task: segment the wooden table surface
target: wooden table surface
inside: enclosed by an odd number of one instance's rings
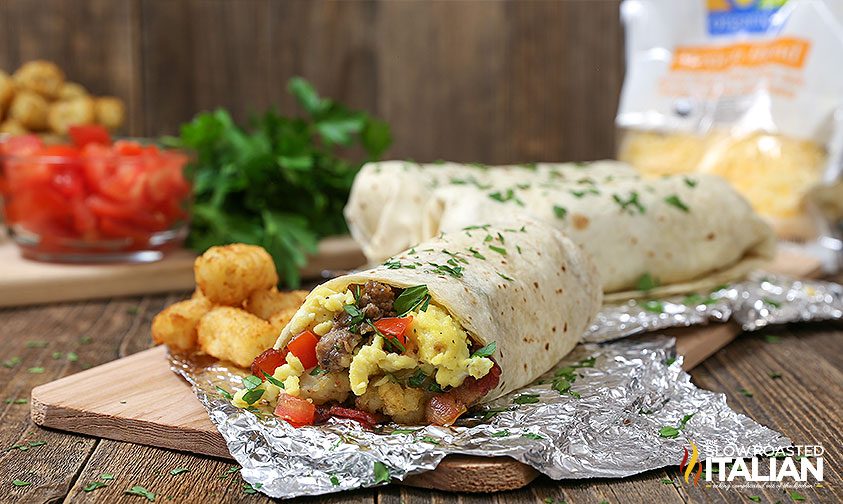
[[[244,493],[244,483],[228,461],[45,429],[34,426],[29,417],[29,405],[15,399],[28,399],[32,387],[142,350],[150,346],[149,330],[152,317],[163,307],[186,294],[165,295],[0,310],[0,395],[6,401],[0,404],[0,502],[147,502],[144,498],[123,493],[137,484],[156,494],[156,502],[267,502],[266,496]],[[691,372],[694,381],[699,387],[725,393],[732,408],[788,436],[797,444],[821,444],[826,448],[825,481],[822,487],[799,490],[808,502],[843,502],[843,426],[841,410],[843,398],[843,325],[825,323],[790,327],[744,335]],[[723,490],[689,487],[680,482],[676,465],[626,479],[555,482],[543,476],[522,490],[492,495],[463,495],[433,492],[396,485],[318,498],[302,499],[294,502],[448,503],[453,502],[566,502],[570,503],[671,502],[752,502],[749,496],[759,496],[762,502],[794,502],[783,490]],[[106,487],[87,492],[83,489],[105,473],[114,475]],[[12,480],[31,482],[31,486],[15,487]],[[179,467],[190,470],[174,476],[170,472]],[[750,398],[738,391],[743,388],[753,393]],[[34,443],[24,450],[12,446]],[[770,378],[772,372],[782,373],[779,379]]]

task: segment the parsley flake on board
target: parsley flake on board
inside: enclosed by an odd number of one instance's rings
[[[16,366],[21,363],[21,358],[16,356],[5,360],[2,363],[5,368],[12,368]]]
[[[100,479],[107,481],[110,480],[114,480],[115,478],[116,477],[112,474],[108,473],[104,473],[100,475]]]
[[[252,495],[257,493],[259,489],[263,486],[261,483],[250,484],[248,483],[244,483],[243,486],[243,492],[246,494]]]
[[[179,468],[171,469],[170,474],[174,476],[189,472],[191,471],[187,468],[181,467]]]
[[[384,483],[388,483],[391,478],[389,470],[387,466],[383,463],[379,461],[375,461],[373,466],[374,480],[374,484]]]
[[[100,481],[93,481],[84,487],[83,490],[85,493],[90,492],[100,488],[103,488],[109,486],[105,483]]]
[[[18,479],[14,479],[12,482],[13,485],[17,487],[22,487],[29,486],[33,483],[26,481],[25,481]]]
[[[769,375],[771,379],[778,379],[782,378],[782,373],[773,371],[774,372],[770,372]]]
[[[146,498],[147,500],[151,502],[155,501],[156,495],[143,487],[143,486],[136,485],[123,492],[124,494],[141,496]]]
[[[740,394],[746,397],[751,398],[753,397],[753,393],[745,388],[740,388],[738,391]]]
[[[665,203],[675,207],[685,213],[689,213],[690,209],[676,194],[669,196],[664,199]]]
[[[30,374],[40,374],[44,373],[45,369],[46,368],[40,367],[32,367],[27,369]]]
[[[30,340],[26,342],[26,347],[31,349],[34,348],[45,348],[48,344],[48,342],[43,340]]]
[[[222,475],[218,476],[218,479],[227,479],[230,475],[235,473],[239,471],[240,470],[240,466],[235,465],[228,468]]]
[[[769,335],[764,335],[765,342],[772,344],[776,344],[780,342],[781,340],[780,336],[775,335],[771,335],[767,334]]]
[[[419,285],[406,288],[393,302],[393,307],[396,312],[398,317],[404,316],[408,313],[418,308],[419,311],[426,311],[428,305],[431,300],[427,285]]]

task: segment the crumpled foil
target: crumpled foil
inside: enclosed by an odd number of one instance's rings
[[[270,411],[237,409],[226,400],[217,387],[232,392],[241,386],[242,371],[197,357],[171,355],[171,368],[188,380],[228,444],[229,451],[242,467],[241,475],[249,484],[270,496],[286,498],[326,493],[384,484],[376,478],[375,464],[384,464],[393,480],[433,469],[447,454],[467,454],[483,456],[510,456],[555,479],[605,477],[623,477],[679,463],[691,439],[701,450],[703,458],[723,454],[721,447],[728,446],[754,454],[791,445],[787,438],[728,408],[725,395],[696,388],[681,367],[682,357],[675,355],[674,338],[652,336],[601,344],[581,344],[552,371],[532,384],[489,403],[454,427],[425,426],[421,427],[386,426],[370,432],[351,420],[331,419],[326,425],[296,428],[272,417]],[[676,438],[661,437],[659,430],[668,426],[680,429]]]
[[[622,304],[604,306],[583,338],[585,342],[603,342],[652,331],[733,320],[745,331],[753,331],[770,325],[794,322],[829,320],[843,318],[843,286],[830,282],[806,280],[795,280],[780,276],[756,272],[749,280],[722,287],[706,293],[647,300],[631,300]]]

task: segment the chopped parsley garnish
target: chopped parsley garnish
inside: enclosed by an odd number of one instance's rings
[[[639,200],[639,196],[638,192],[633,191],[628,198],[625,200],[616,194],[613,194],[613,200],[621,207],[621,211],[634,214],[636,210],[641,214],[644,214],[646,210]]]
[[[250,483],[244,483],[243,488],[243,492],[246,494],[252,495],[257,493],[259,489],[263,486],[262,483],[248,484]]]
[[[716,303],[718,300],[710,295],[705,297],[697,293],[693,293],[685,297],[682,303],[691,306],[708,305]]]
[[[240,467],[235,465],[228,468],[222,475],[218,476],[218,479],[225,479],[232,474],[237,473],[240,469]]]
[[[228,391],[218,386],[215,386],[215,389],[225,398],[229,400],[233,400],[233,395]]]
[[[795,501],[805,501],[806,499],[803,495],[796,491],[790,491],[789,494],[790,498]]]
[[[13,485],[17,487],[23,487],[28,486],[32,484],[33,483],[17,479],[14,479],[12,482]]]
[[[107,487],[107,484],[103,482],[99,481],[94,481],[85,486],[83,489],[84,492],[90,492],[100,488]]]
[[[243,401],[251,405],[260,399],[263,395],[265,391],[264,389],[255,388],[245,393],[242,397]]]
[[[665,359],[665,364],[666,366],[670,366],[676,361],[676,357],[669,357]]]
[[[179,468],[171,469],[170,474],[174,476],[189,472],[191,471],[187,468],[181,467]]]
[[[66,356],[66,360],[70,362],[74,362],[78,361],[78,355],[74,352],[68,352]]]
[[[29,348],[44,348],[48,345],[47,341],[41,340],[30,340],[26,342],[26,347]]]
[[[538,394],[521,394],[513,399],[512,402],[515,404],[532,404],[540,402]]]
[[[323,374],[327,374],[329,371],[326,369],[317,366],[313,368],[313,369],[309,374],[312,376],[318,376]]]
[[[396,259],[389,259],[383,263],[383,267],[384,266],[389,269],[398,269],[402,268],[411,269],[416,269],[416,266],[412,264],[405,264]]]
[[[479,259],[484,260],[487,258],[481,254],[477,249],[473,248],[469,248],[468,250],[472,255],[474,257]]]
[[[769,335],[764,335],[765,342],[772,344],[776,344],[780,342],[781,340],[780,336],[775,335],[771,335],[767,334]]]
[[[104,473],[100,475],[100,477],[101,479],[106,481],[115,479],[115,476],[112,474],[108,473]]]
[[[343,305],[343,310],[350,316],[349,325],[352,332],[357,332],[359,326],[363,321],[366,315],[355,305],[353,304]]]
[[[491,193],[487,196],[493,200],[503,203],[513,201],[520,206],[524,206],[524,204],[515,194],[511,187],[504,192],[499,191]]]
[[[492,437],[506,437],[510,435],[511,435],[509,431],[505,429],[504,430],[498,431],[491,434]]]
[[[753,496],[748,496],[749,499],[754,502],[761,502],[761,497],[756,495],[751,495]]]
[[[496,343],[494,341],[490,343],[472,353],[469,357],[488,357],[492,355],[496,350]]]
[[[417,432],[418,429],[395,429],[390,432],[390,434],[411,434]]]
[[[52,359],[57,360],[61,358],[62,357],[62,353],[60,352],[53,352],[52,355]]]
[[[769,375],[771,379],[779,379],[783,377],[782,373],[773,371],[774,372],[770,372]]]
[[[687,177],[684,177],[684,181],[687,186],[691,188],[697,187],[698,181],[695,180]]]
[[[438,440],[430,436],[423,436],[420,440],[420,441],[436,445],[440,444]]]
[[[521,245],[516,245],[516,249],[519,254],[522,254],[522,250],[520,246]]]
[[[10,358],[3,361],[3,366],[7,368],[12,368],[16,366],[21,363],[21,358],[16,356]]]
[[[680,421],[679,427],[680,429],[684,429],[686,425],[695,414],[686,414]]]
[[[489,247],[491,250],[505,256],[507,255],[507,252],[505,248],[496,246],[490,244]]]
[[[673,482],[671,479],[664,478],[660,480],[662,484],[669,485],[673,484]]]
[[[740,388],[738,391],[740,394],[744,396],[749,398],[753,397],[753,393],[745,388]]]
[[[765,297],[761,299],[766,304],[771,306],[774,308],[780,308],[782,305],[782,303],[768,297]]]
[[[125,494],[134,495],[145,497],[148,501],[152,502],[155,501],[155,494],[149,491],[143,487],[138,485],[137,484],[124,492]]]
[[[415,388],[421,388],[428,377],[421,369],[417,369],[415,373],[408,380],[408,386]]]
[[[6,404],[27,404],[28,400],[24,398],[16,398],[18,399],[13,398],[9,398],[4,400],[5,405]]]
[[[589,188],[581,191],[575,190],[570,190],[569,192],[575,197],[579,199],[584,197],[584,196],[588,194],[599,195],[600,193],[597,189],[593,188]]]
[[[642,291],[647,291],[651,290],[659,285],[657,280],[648,272],[643,274],[636,282],[636,289]]]
[[[481,225],[473,225],[462,228],[466,231],[475,230],[486,230],[492,225],[488,224],[485,224]]]
[[[674,194],[665,198],[664,201],[668,204],[673,206],[686,213],[690,213],[690,209],[678,196]]]
[[[433,267],[432,271],[435,273],[451,276],[455,278],[461,278],[463,275],[464,268],[461,266],[455,264],[445,265],[434,263],[428,263]],[[453,262],[453,259],[448,260]]]
[[[262,384],[262,379],[254,375],[250,375],[242,378],[242,382],[244,386],[247,390],[252,390],[256,388]]]
[[[30,367],[29,369],[28,367],[28,372],[32,374],[40,374],[44,373],[45,369],[46,368],[40,367]]]
[[[663,302],[656,300],[649,300],[644,303],[643,307],[646,311],[659,314],[664,313],[664,306]]]
[[[79,339],[81,344],[86,345],[84,344],[89,344],[93,342],[93,338],[90,336],[83,336]]]
[[[375,480],[374,482],[375,484],[384,483],[388,483],[391,478],[389,470],[385,464],[379,461],[374,462],[373,471]]]
[[[331,475],[329,479],[330,479],[331,484],[334,486],[339,486],[340,484],[339,478],[335,475]]]
[[[426,311],[427,307],[430,303],[430,295],[427,289],[427,285],[416,285],[412,287],[408,287],[392,302],[392,306],[400,318],[417,308],[420,311]]]
[[[521,436],[521,437],[534,440],[541,440],[545,439],[545,437],[538,434],[532,433],[526,433]]]
[[[282,389],[285,389],[285,386],[283,382],[273,377],[273,376],[262,370],[261,371],[268,382]],[[310,374],[316,376],[313,372],[321,368],[316,367]]]
[[[489,408],[483,411],[481,416],[481,420],[485,421],[490,419],[494,417],[500,413],[510,410],[506,407],[501,407],[499,408]]]
[[[665,438],[673,439],[679,436],[680,431],[676,427],[670,426],[663,426],[659,431],[659,436]]]
[[[502,278],[506,280],[511,282],[514,281],[514,278],[508,276],[500,272],[497,272],[498,275]]]
[[[556,378],[552,384],[552,388],[561,394],[564,394],[570,391],[571,385],[569,381],[564,378]]]

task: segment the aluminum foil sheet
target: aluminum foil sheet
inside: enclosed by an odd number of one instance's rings
[[[560,365],[528,386],[485,405],[454,427],[405,427],[391,424],[370,432],[351,420],[333,419],[324,425],[297,429],[259,409],[248,411],[231,406],[217,387],[232,392],[241,386],[242,371],[192,356],[171,356],[172,369],[188,380],[228,444],[229,451],[242,467],[241,475],[254,488],[273,497],[286,498],[327,493],[385,484],[386,469],[390,478],[400,480],[409,475],[431,470],[448,454],[469,454],[483,456],[510,456],[555,479],[623,477],[679,463],[690,439],[700,447],[703,457],[725,454],[720,448],[727,446],[755,453],[791,445],[787,438],[728,408],[724,395],[696,388],[681,367],[681,357],[675,355],[674,339],[662,336],[651,336],[608,343],[579,345]],[[662,437],[659,430],[669,426],[679,429],[675,438]]]
[[[592,326],[583,338],[585,342],[603,342],[638,334],[675,327],[681,327],[733,320],[746,331],[753,331],[773,324],[838,319],[843,318],[843,286],[830,282],[806,280],[796,280],[769,274],[759,273],[752,276],[749,280],[718,288],[711,292],[649,300],[631,300],[623,304],[604,306]]]

